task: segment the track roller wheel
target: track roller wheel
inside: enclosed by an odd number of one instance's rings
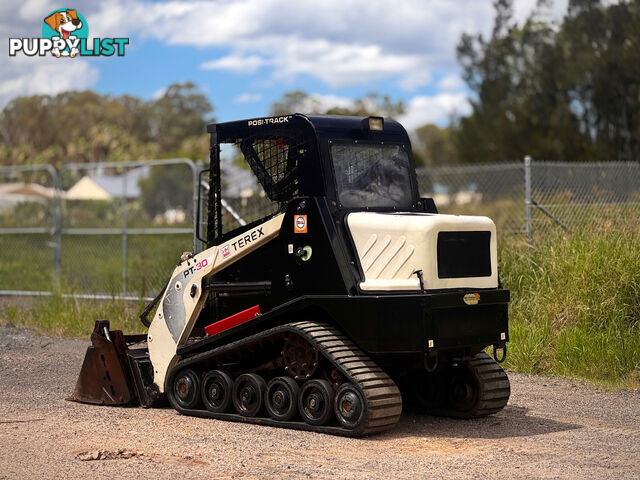
[[[227,412],[231,403],[234,382],[228,374],[219,370],[214,370],[207,373],[203,379],[201,395],[204,406],[210,411],[216,413],[223,413]]]
[[[266,391],[265,403],[267,411],[273,419],[281,421],[287,421],[292,419],[297,413],[297,404],[299,391],[299,387],[295,380],[289,377],[276,377],[269,382]]]
[[[234,406],[237,412],[243,416],[248,417],[255,417],[261,412],[266,388],[266,383],[262,377],[253,373],[246,373],[239,376],[234,383],[232,397]]]
[[[340,386],[337,391],[334,400],[334,409],[336,417],[341,425],[348,429],[355,429],[359,427],[365,418],[366,409],[363,397],[359,390],[351,383],[345,383]]]
[[[306,423],[317,426],[324,425],[331,419],[333,411],[333,391],[329,382],[325,380],[314,379],[306,382],[301,389],[298,399],[298,408],[301,415]]]
[[[200,400],[200,387],[201,383],[199,375],[193,370],[188,368],[179,372],[175,377],[173,383],[173,392],[175,399],[179,406],[185,409],[192,409],[196,407]]]

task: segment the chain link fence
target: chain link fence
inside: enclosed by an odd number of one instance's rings
[[[18,167],[1,167],[0,172],[0,294],[45,294],[57,289],[68,294],[90,297],[147,298],[156,294],[162,287],[183,251],[192,251],[200,246],[194,243],[194,215],[197,197],[197,168],[191,160],[176,159],[153,161],[86,164],[68,164],[57,170],[50,166]]]
[[[153,296],[161,289],[183,251],[199,251],[202,247],[193,235],[197,211],[200,233],[206,232],[206,200],[208,196],[208,179],[206,174],[199,178],[196,165],[189,160],[174,160],[97,164],[68,164],[58,171],[50,165],[0,167],[0,294],[28,294],[50,292],[56,289],[78,296],[139,299]],[[460,166],[420,167],[417,172],[421,196],[432,197],[441,213],[490,216],[496,223],[500,235],[543,235],[555,229],[571,231],[586,227],[593,229],[640,229],[640,164],[623,162],[583,163],[540,162],[527,159],[521,162]],[[227,157],[222,164],[223,179],[222,184],[223,223],[230,229],[249,223],[271,212],[272,205],[250,171]],[[198,187],[202,204],[197,209]]]
[[[640,164],[631,162],[607,162],[593,163],[533,161],[528,157],[522,162],[482,165],[425,167],[419,168],[417,172],[421,195],[434,198],[440,213],[475,215],[487,215],[495,221],[500,235],[511,234],[526,234],[530,240],[534,234],[544,234],[556,229],[563,229],[569,232],[583,228],[598,229],[640,229]]]
[[[483,215],[493,219],[500,233],[522,233],[525,222],[525,210],[524,206],[525,190],[525,179],[523,163],[505,163],[503,164],[494,164],[459,166],[422,167],[417,169],[418,184],[421,196],[433,198],[440,213],[464,215]]]

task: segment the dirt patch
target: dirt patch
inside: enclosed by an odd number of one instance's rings
[[[640,479],[640,391],[604,392],[579,382],[555,377],[536,377],[509,372],[513,394],[507,407],[495,416],[476,420],[456,420],[405,413],[393,431],[363,439],[351,439],[307,432],[181,416],[171,409],[114,408],[79,404],[63,400],[72,392],[88,341],[50,339],[14,329],[0,328],[0,403],[3,413],[0,422],[0,478],[283,478],[438,478],[455,479],[496,478],[601,478]]]

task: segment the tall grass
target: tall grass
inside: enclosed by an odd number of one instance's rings
[[[145,302],[127,302],[111,300],[106,301],[88,300],[81,300],[54,295],[55,296],[36,299],[28,307],[11,305],[6,305],[0,309],[0,323],[9,323],[29,328],[41,333],[56,337],[66,337],[87,338],[92,331],[95,320],[105,319],[109,320],[112,329],[119,329],[127,333],[142,333],[145,329],[139,320],[138,315],[144,306]]]
[[[640,236],[639,232],[599,231],[595,233],[584,231],[567,236],[556,233],[537,239],[532,245],[525,242],[506,242],[501,249],[501,275],[504,285],[512,290],[512,302],[510,308],[510,329],[511,337],[507,366],[519,371],[537,374],[554,374],[583,378],[605,384],[636,388],[640,386]]]
[[[616,387],[640,388],[640,233],[613,231],[592,233],[583,231],[571,235],[551,234],[537,239],[531,244],[514,237],[503,242],[500,249],[501,276],[504,285],[512,291],[512,302],[510,306],[510,343],[506,366],[518,371],[536,374],[554,374],[581,378]],[[27,309],[8,305],[0,309],[0,322],[10,322],[56,336],[87,337],[96,319],[110,319],[113,329],[121,329],[128,333],[144,331],[137,317],[145,302],[83,301],[55,296],[35,301]]]

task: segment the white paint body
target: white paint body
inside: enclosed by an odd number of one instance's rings
[[[185,344],[202,309],[208,294],[208,290],[202,288],[203,281],[276,237],[279,233],[284,216],[281,214],[217,246],[212,247],[180,263],[174,270],[171,276],[172,281],[168,284],[148,331],[148,347],[150,359],[154,369],[154,381],[161,393],[165,391],[167,373],[178,360],[177,351],[178,347]],[[167,319],[163,310],[163,304],[171,288],[176,288],[173,279],[179,276],[184,278],[179,284],[180,300],[185,309],[184,322],[181,326],[177,342],[166,323],[172,319]],[[244,238],[261,229],[262,235],[250,242],[243,242]],[[188,269],[202,263],[205,259],[207,264],[185,277],[184,272]],[[195,284],[194,297],[190,294]],[[233,248],[234,243],[241,246]]]
[[[365,278],[360,284],[362,291],[408,291],[421,289],[417,275],[412,272],[422,269],[425,289],[472,288],[498,288],[496,226],[490,218],[479,216],[465,216],[434,214],[387,214],[368,212],[358,212],[347,215],[346,223],[354,242]],[[458,278],[439,278],[437,268],[437,243],[438,233],[444,231],[491,231],[490,249],[491,275],[484,277]]]

